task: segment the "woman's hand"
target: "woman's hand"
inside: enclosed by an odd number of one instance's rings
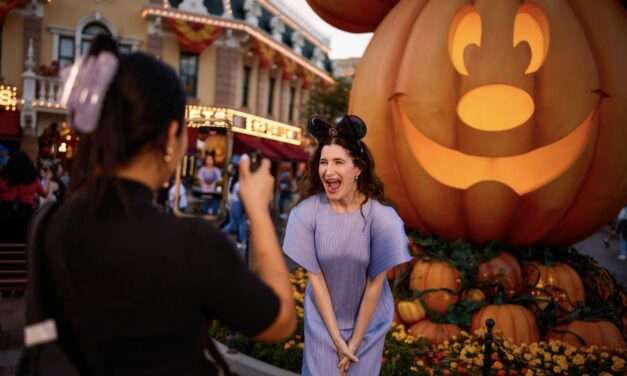
[[[359,360],[355,354],[349,347],[347,343],[341,340],[335,344],[335,348],[337,352],[337,356],[339,360],[340,358],[340,363],[338,363],[338,367],[341,362],[345,359],[349,360],[349,361],[357,363]]]
[[[350,366],[354,361],[347,356],[343,356],[345,357],[340,357],[341,361],[337,364],[340,371],[340,375],[344,375],[347,373]],[[352,337],[348,342],[347,346],[349,354],[356,354],[358,349],[361,344],[361,341],[356,340]]]
[[[270,173],[270,161],[264,158],[257,172],[251,173],[250,169],[250,159],[247,155],[243,155],[240,160],[239,172],[240,178],[240,196],[243,202],[249,216],[251,216],[260,211],[267,212],[269,203],[272,199],[274,187],[274,179]]]

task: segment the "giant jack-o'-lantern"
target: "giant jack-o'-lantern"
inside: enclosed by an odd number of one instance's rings
[[[584,237],[609,221],[627,200],[627,68],[627,18],[619,3],[611,0],[530,0],[401,0],[382,20],[357,70],[351,95],[350,111],[362,117],[369,127],[366,141],[375,154],[379,174],[386,184],[386,191],[409,226],[450,238],[465,238],[473,241],[502,240],[517,244],[541,243],[568,244]],[[342,2],[358,7],[359,0]]]

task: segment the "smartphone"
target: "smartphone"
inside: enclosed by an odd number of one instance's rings
[[[250,170],[251,172],[255,172],[261,165],[262,160],[263,156],[259,150],[255,150],[257,151],[254,151],[249,154],[250,160]]]

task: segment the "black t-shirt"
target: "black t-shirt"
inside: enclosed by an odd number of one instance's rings
[[[117,179],[107,179],[105,192],[96,212],[88,210],[87,200],[77,194],[70,197],[52,216],[46,227],[44,247],[53,283],[69,314],[64,314],[60,305],[53,304],[55,316],[69,318],[82,350],[88,352],[88,358],[96,360],[104,375],[207,375],[202,350],[203,336],[207,336],[208,324],[214,319],[246,335],[253,336],[268,328],[278,315],[280,303],[275,293],[244,265],[225,236],[211,225],[200,219],[182,219],[162,213],[152,204],[153,192],[139,183]],[[60,274],[68,277],[73,291],[61,288]]]

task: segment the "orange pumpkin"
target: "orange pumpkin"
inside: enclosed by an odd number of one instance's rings
[[[590,346],[595,345],[600,347],[603,346],[613,349],[626,347],[625,341],[619,329],[612,323],[608,321],[573,321],[565,325],[558,326],[549,331],[547,335],[547,340],[560,340],[571,345],[579,347],[584,346]]]
[[[397,306],[398,313],[402,321],[407,324],[412,324],[423,319],[426,315],[426,311],[419,299],[412,301],[400,301]]]
[[[534,262],[529,264],[525,268],[525,272],[529,286],[540,289],[532,292],[535,296],[539,296],[541,299],[550,297],[558,303],[562,309],[569,312],[573,310],[577,304],[581,304],[585,302],[585,290],[582,282],[576,271],[568,265],[563,263],[557,263],[552,266],[547,266]],[[547,289],[547,293],[541,292],[542,289]]]
[[[386,185],[388,197],[394,201],[407,226],[450,239],[464,238],[480,243],[490,240],[504,240],[514,244],[570,244],[585,237],[609,221],[624,203],[627,196],[627,151],[623,143],[627,138],[627,82],[627,19],[620,4],[613,0],[558,2],[546,0],[522,1],[416,0],[399,2],[380,23],[357,69],[352,88],[349,111],[362,117],[368,126],[367,142],[377,161],[377,173]],[[601,100],[606,92],[610,100]]]
[[[478,280],[481,282],[490,284],[495,283],[500,285],[504,288],[506,293],[510,298],[521,291],[523,287],[523,274],[520,265],[514,256],[506,252],[501,252],[498,256],[480,264],[478,272]]]
[[[404,273],[408,271],[410,266],[408,261],[407,262],[394,267],[389,270],[388,269],[387,275],[386,275],[388,279],[393,281],[395,279],[400,277]]]
[[[410,277],[410,289],[421,292],[425,292],[421,297],[422,302],[431,310],[440,313],[445,313],[451,304],[455,304],[458,300],[458,293],[461,284],[459,271],[447,263],[442,261],[434,261],[420,260],[415,264]],[[447,289],[452,291],[438,291],[426,292],[431,289]]]
[[[400,0],[359,0],[355,1],[319,0],[306,0],[309,4],[320,17],[330,24],[338,28],[351,32],[358,33],[374,31],[376,27],[390,10]]]
[[[450,324],[443,324],[435,323],[427,319],[417,322],[408,329],[408,333],[417,338],[425,338],[435,345],[443,343],[445,341],[450,340],[453,336],[457,336],[461,333],[461,329],[458,326]]]
[[[470,289],[464,294],[463,299],[475,302],[479,302],[484,301],[486,297],[482,290],[478,289]]]
[[[473,317],[471,327],[473,333],[477,330],[486,328],[485,323],[489,318],[495,321],[494,331],[499,334],[517,344],[537,342],[540,338],[539,331],[534,317],[531,311],[520,305],[509,304],[507,305],[489,305],[479,310]]]

